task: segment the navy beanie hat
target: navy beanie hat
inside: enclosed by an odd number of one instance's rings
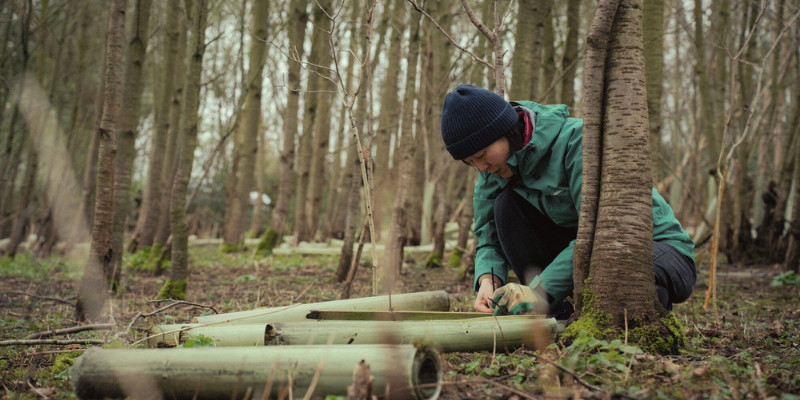
[[[441,119],[441,127],[442,137],[447,150],[455,160],[462,160],[476,153],[502,137],[515,125],[519,118],[513,107],[499,95],[491,91],[471,85],[461,85],[445,96]]]

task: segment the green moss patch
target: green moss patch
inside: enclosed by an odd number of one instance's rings
[[[264,257],[272,254],[273,249],[277,245],[278,233],[275,229],[269,228],[264,234],[258,244],[256,250],[256,256],[260,257]]]
[[[426,260],[425,264],[426,268],[440,268],[443,266],[442,259],[442,254],[443,253],[434,251],[430,253],[430,254]]]
[[[163,286],[156,297],[156,299],[165,299],[184,300],[186,297],[187,279],[177,280],[179,281],[173,281],[172,279],[168,279]]]

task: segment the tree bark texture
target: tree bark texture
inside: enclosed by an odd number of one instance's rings
[[[148,41],[150,9],[152,4],[152,0],[139,0],[135,4],[130,37],[127,48],[127,65],[124,76],[123,87],[122,108],[117,129],[114,133],[118,144],[115,162],[114,185],[113,250],[113,267],[115,271],[112,284],[114,291],[118,285],[122,268],[123,241],[130,202],[130,188],[140,110],[142,101],[142,92],[144,88],[143,71]]]
[[[126,0],[111,0],[110,7],[106,52],[104,103],[102,116],[98,132],[99,145],[96,190],[95,213],[89,257],[78,288],[78,295],[74,319],[81,321],[88,319],[97,320],[105,303],[108,280],[113,272],[113,250],[112,241],[114,186],[114,168],[116,152],[116,138],[114,133],[117,128],[121,110],[122,92],[122,75],[123,47],[126,5]]]
[[[224,246],[228,246],[231,250],[239,248],[243,243],[246,226],[247,213],[249,208],[249,194],[253,187],[254,174],[258,152],[258,137],[261,124],[261,115],[263,70],[265,62],[267,33],[269,17],[268,1],[255,1],[252,6],[250,28],[254,37],[251,37],[250,44],[246,100],[245,100],[243,120],[237,127],[237,134],[240,145],[238,170],[231,171],[233,175],[238,175],[235,180],[235,188],[229,215],[226,216]],[[257,199],[254,212],[260,212],[261,199]]]
[[[594,237],[587,281],[574,296],[582,299],[583,315],[581,319],[602,331],[609,328],[621,331],[630,324],[636,332],[651,332],[654,337],[643,337],[643,346],[658,353],[675,353],[683,344],[682,337],[672,332],[656,294],[652,262],[652,185],[649,147],[642,25],[642,0],[622,0],[616,8],[612,2],[602,2],[591,31],[589,42],[591,56],[587,61],[587,66],[594,66],[597,47],[605,44],[596,42],[597,32],[610,33],[602,78],[604,82],[604,106],[600,128],[601,147],[597,147],[591,132],[589,143],[584,139],[584,191],[587,185],[587,174],[594,174],[596,169],[590,166],[587,173],[586,162],[595,160],[589,153],[601,152],[600,188]],[[592,129],[597,130],[596,120],[597,108],[590,110],[587,103],[586,118]],[[575,282],[583,282],[582,268],[577,267],[578,260],[585,260],[584,254],[576,254]],[[590,80],[594,75],[587,69],[586,96],[597,83]],[[579,230],[579,238],[584,242],[584,225],[583,220]],[[585,218],[587,210],[581,204],[581,210]],[[612,15],[614,19],[609,29],[609,20]],[[575,323],[573,331],[582,324]]]
[[[575,319],[581,316],[583,305],[583,286],[589,275],[589,270],[595,238],[598,205],[601,185],[600,181],[603,139],[604,98],[605,88],[604,74],[612,24],[619,4],[618,0],[611,0],[600,2],[587,39],[586,65],[584,75],[584,106],[583,114],[584,120],[582,144],[583,175],[579,225],[578,233],[573,251],[574,269],[573,273],[575,308]]]

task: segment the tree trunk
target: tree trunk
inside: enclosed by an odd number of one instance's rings
[[[795,146],[794,156],[795,162],[792,180],[794,183],[794,187],[792,207],[792,218],[788,234],[788,242],[785,263],[785,270],[800,273],[800,162],[796,161],[800,158],[800,146]]]
[[[408,189],[413,168],[413,159],[416,148],[416,142],[412,133],[414,117],[412,104],[416,96],[417,67],[419,55],[419,35],[420,15],[412,14],[409,29],[410,34],[409,51],[407,55],[408,65],[405,82],[402,119],[402,130],[399,138],[397,174],[397,187],[393,206],[391,226],[386,242],[384,257],[381,263],[389,280],[384,287],[390,289],[401,272],[404,255],[404,245],[406,241],[406,229]],[[405,20],[406,12],[401,13],[403,9],[403,0],[396,0],[395,18]]]
[[[294,222],[295,226],[293,230],[295,244],[312,239],[307,222],[306,201],[308,194],[313,148],[313,140],[319,96],[320,78],[316,73],[310,72],[308,78],[308,85],[305,97],[305,106],[303,124],[303,134],[300,140],[298,167],[298,174],[296,186]],[[312,45],[309,60],[316,64],[321,58],[321,52],[328,52],[328,43],[325,39],[325,34],[319,28],[315,27],[312,36]],[[329,19],[323,13],[315,11],[314,25],[322,23],[319,18]],[[319,69],[318,73],[326,73]],[[320,7],[315,4],[315,8]]]
[[[584,173],[578,242],[575,246],[575,298],[580,299],[580,320],[570,325],[564,335],[568,340],[577,336],[579,330],[588,329],[595,336],[608,338],[626,333],[628,325],[641,341],[642,346],[654,352],[675,354],[685,341],[679,323],[660,306],[656,294],[652,260],[652,185],[649,150],[642,28],[641,0],[601,1],[589,36],[585,88],[585,130],[583,144]],[[598,96],[603,96],[607,102],[594,102]],[[601,180],[602,184],[601,194],[596,192]],[[622,226],[620,220],[629,221]]]
[[[547,0],[543,2],[541,11],[543,20],[541,60],[542,70],[541,89],[537,92],[542,94],[535,100],[543,104],[551,104],[555,102],[555,76],[556,72],[555,59],[555,36],[553,22],[553,0]]]
[[[254,174],[258,149],[258,137],[261,124],[261,105],[263,70],[265,62],[267,31],[267,24],[269,20],[269,3],[265,1],[254,1],[252,6],[250,29],[255,37],[251,37],[250,44],[247,84],[247,90],[242,123],[238,125],[237,133],[240,145],[238,171],[234,169],[231,173],[239,175],[235,178],[235,194],[231,200],[230,215],[226,215],[223,252],[238,251],[243,244],[249,201],[249,194],[253,186]],[[260,212],[260,199],[257,199],[254,212]]]
[[[32,201],[36,175],[38,170],[38,157],[33,137],[29,137],[27,144],[27,153],[25,167],[25,172],[20,190],[18,201],[17,210],[14,216],[14,221],[10,237],[10,241],[6,248],[6,255],[12,258],[16,255],[18,245],[28,237],[25,234],[25,228],[28,222],[28,218],[33,214],[36,208]]]
[[[263,132],[264,130],[262,125],[259,130],[257,140],[257,150],[255,170],[255,177],[257,192],[257,198],[254,204],[250,228],[250,237],[255,238],[259,237],[263,230],[263,202],[262,197],[265,192],[264,177],[264,169],[265,139]]]
[[[112,241],[114,186],[114,168],[116,152],[116,138],[114,134],[118,126],[122,97],[122,78],[123,44],[126,4],[126,0],[111,0],[110,7],[106,54],[104,104],[101,122],[97,133],[99,141],[99,153],[96,187],[95,215],[89,257],[78,288],[78,295],[74,317],[77,321],[97,320],[104,306],[107,295],[108,281],[113,271],[113,252]]]
[[[513,84],[508,87],[509,95],[512,100],[535,100],[533,88],[538,84],[534,82],[538,76],[535,71],[539,69],[539,59],[538,55],[541,50],[541,46],[536,46],[539,35],[539,31],[536,22],[540,17],[536,14],[542,12],[537,0],[520,0],[515,37],[515,44],[511,69]]]
[[[135,145],[144,85],[143,72],[149,33],[149,19],[152,0],[140,0],[135,3],[132,28],[128,46],[127,66],[124,78],[122,107],[118,129],[115,133],[118,146],[115,162],[114,181],[114,212],[112,233],[113,241],[113,257],[112,261],[114,270],[112,288],[116,291],[122,270],[123,240],[130,201],[130,187],[133,163],[135,155]]]
[[[161,250],[167,241],[171,233],[170,224],[170,215],[173,184],[177,163],[180,158],[179,151],[179,138],[183,128],[182,125],[184,121],[182,115],[187,72],[187,32],[188,28],[186,18],[178,16],[178,36],[174,75],[174,87],[171,96],[169,115],[169,134],[165,150],[165,158],[161,176],[162,196],[158,226],[154,239],[150,259],[153,260],[153,253],[157,259]],[[181,14],[187,15],[192,11],[182,8]]]
[[[568,0],[567,11],[567,30],[564,54],[562,61],[562,68],[564,71],[562,82],[560,95],[558,101],[566,105],[571,110],[575,103],[575,73],[577,66],[576,62],[578,55],[578,34],[580,26],[580,10],[581,0]]]
[[[317,106],[313,151],[311,157],[309,171],[308,189],[305,203],[306,215],[307,239],[312,240],[316,238],[320,220],[322,195],[326,179],[325,172],[328,158],[331,127],[331,93],[336,92],[336,84],[321,77],[317,77],[320,91],[317,95]],[[326,15],[331,15],[333,9],[331,0],[321,0],[314,5],[314,17],[316,29],[325,32],[331,30],[332,20]],[[321,67],[317,72],[332,79],[331,71],[327,70],[333,61],[331,52],[326,44],[320,43],[321,48],[317,57],[312,60]],[[326,37],[321,35],[320,40],[327,42]]]
[[[456,247],[451,253],[448,262],[448,267],[453,268],[458,268],[461,264],[464,251],[467,247],[468,236],[473,223],[474,211],[474,206],[473,202],[474,196],[474,189],[477,178],[467,177],[468,181],[464,193],[463,201],[467,204],[465,204],[458,221],[459,227]]]
[[[661,146],[661,104],[663,81],[663,64],[664,52],[663,39],[664,33],[663,29],[664,23],[664,0],[651,0],[643,3],[643,21],[644,49],[648,114],[651,154],[652,176],[654,185],[666,176],[664,172],[663,152]]]
[[[288,219],[290,200],[291,202],[293,168],[295,157],[295,138],[297,134],[298,120],[298,108],[300,93],[300,62],[290,62],[288,68],[288,90],[283,127],[283,150],[280,156],[280,176],[279,191],[271,221],[271,230],[274,230],[275,242],[271,245],[274,247],[280,239],[280,235],[284,232]],[[305,8],[305,2],[298,0],[293,1],[294,16],[291,22],[291,35],[290,42],[297,59],[303,59],[304,51],[305,31],[308,21],[308,15]]]
[[[183,101],[181,134],[183,144],[172,188],[172,198],[170,208],[170,222],[172,233],[171,274],[156,298],[185,300],[188,284],[188,229],[186,217],[186,196],[193,163],[200,117],[198,113],[202,80],[202,64],[206,45],[205,36],[208,14],[208,0],[192,0],[191,16],[188,22],[192,33],[189,49],[188,65],[185,83],[186,89]]]
[[[171,158],[167,153],[170,130],[177,130],[178,126],[170,127],[170,105],[176,81],[176,66],[180,63],[179,46],[180,32],[182,25],[179,21],[181,14],[180,0],[169,0],[166,17],[163,73],[161,77],[161,87],[158,98],[154,131],[145,194],[144,205],[140,214],[141,226],[138,231],[138,247],[152,246],[159,223],[159,217],[163,208],[167,207],[164,202],[165,198],[164,193],[169,191],[162,180],[162,176],[166,160]]]

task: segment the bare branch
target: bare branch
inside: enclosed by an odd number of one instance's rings
[[[44,345],[69,345],[73,344],[86,345],[92,344],[93,345],[102,345],[107,343],[105,341],[98,339],[80,339],[70,340],[48,339],[35,339],[31,340],[10,340],[0,341],[0,346],[4,346],[23,345],[27,346]]]
[[[60,335],[64,334],[75,333],[92,330],[108,330],[113,329],[114,325],[109,323],[107,324],[98,324],[78,326],[69,328],[57,329],[47,331],[35,332],[30,334],[25,337],[26,340],[33,339],[39,339],[45,337]]]
[[[455,47],[464,52],[470,55],[473,59],[482,64],[490,68],[493,68],[493,65],[479,57],[470,51],[464,48],[457,43],[436,21],[417,4],[415,0],[407,0],[411,3],[415,10],[419,12],[428,18],[450,41]],[[488,30],[484,25],[484,29]],[[489,32],[490,36],[493,33]],[[486,32],[483,33],[486,35]]]

